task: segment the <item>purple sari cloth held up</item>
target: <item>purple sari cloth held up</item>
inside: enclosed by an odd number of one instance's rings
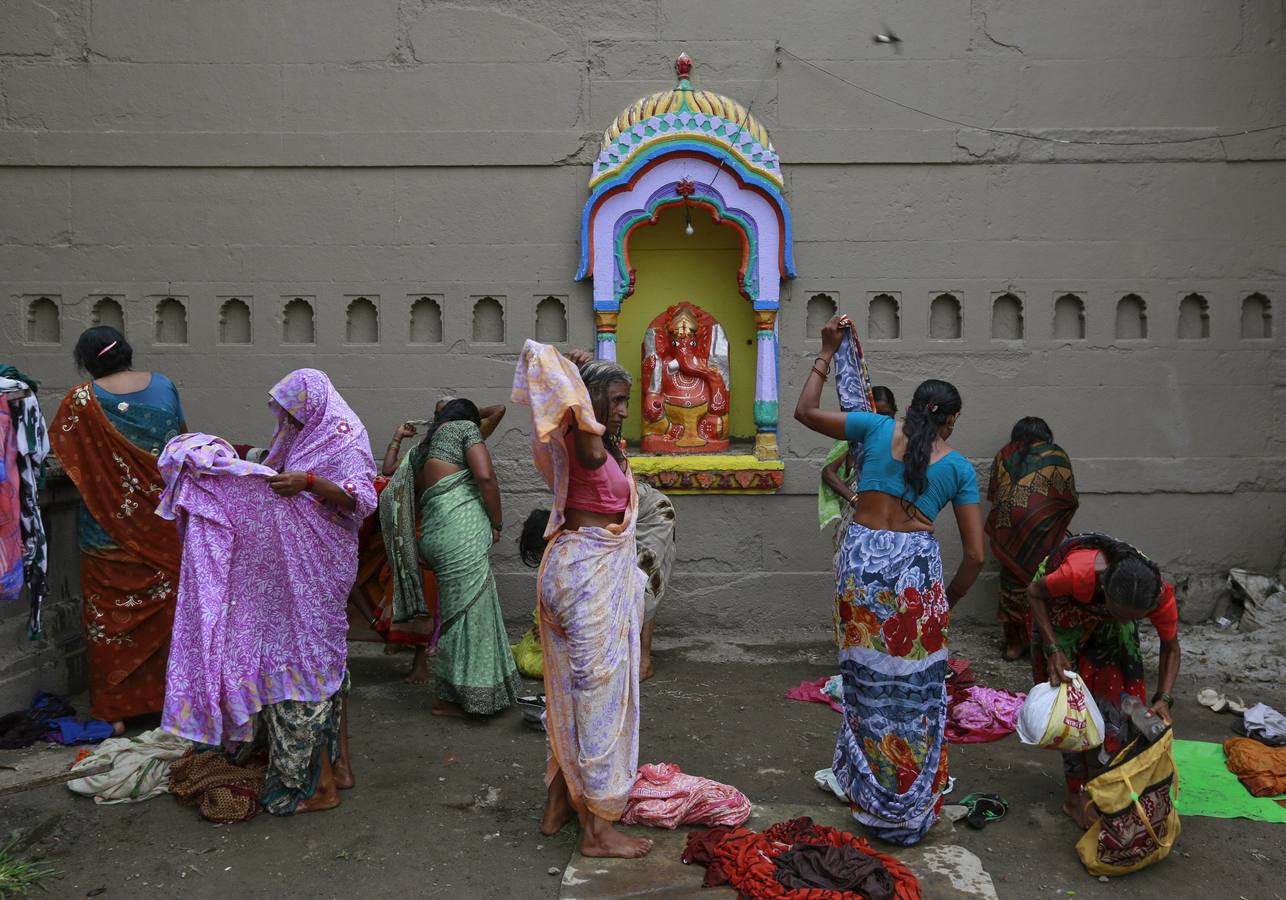
[[[186,434],[169,441],[158,463],[167,484],[157,514],[179,521],[183,542],[183,555],[162,722],[164,729],[191,740],[212,744],[250,739],[252,716],[262,708],[285,700],[324,701],[339,691],[346,671],[346,601],[356,574],[358,524],[375,509],[374,464],[365,427],[320,371],[302,368],[272,388],[269,405],[278,415],[278,426],[264,466],[240,460],[225,440],[205,434]],[[280,498],[267,486],[267,478],[284,471],[305,471],[340,485],[357,502],[354,512],[341,512],[310,492]]]

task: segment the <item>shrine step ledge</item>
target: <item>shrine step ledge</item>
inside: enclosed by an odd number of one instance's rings
[[[720,454],[662,455],[629,455],[630,466],[637,478],[666,493],[679,494],[767,494],[779,491],[783,483],[785,466],[781,460],[762,460],[750,453],[726,453]]]

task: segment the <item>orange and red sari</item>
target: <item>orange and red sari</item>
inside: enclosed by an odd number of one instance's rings
[[[427,647],[434,632],[435,622],[432,616],[416,617],[408,622],[393,622],[393,574],[389,564],[378,511],[367,517],[359,532],[359,558],[357,576],[349,602],[350,640],[358,636],[362,627],[374,630],[386,643],[416,647]],[[432,571],[420,566],[426,606],[433,611],[437,594],[436,579]],[[382,475],[374,479],[377,497],[390,481]]]
[[[179,412],[141,403],[120,403],[108,410],[100,403],[90,382],[74,387],[63,399],[49,432],[52,448],[82,497],[78,535],[81,552],[81,583],[92,716],[109,721],[161,711],[178,583],[181,544],[174,524],[154,514],[164,484],[155,462],[166,442],[179,431]]]

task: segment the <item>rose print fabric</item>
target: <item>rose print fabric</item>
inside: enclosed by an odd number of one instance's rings
[[[620,526],[562,531],[570,468],[563,431],[574,422],[582,429],[601,435],[603,428],[594,418],[591,401],[575,367],[549,346],[527,340],[518,364],[511,399],[532,406],[533,459],[555,495],[547,537],[551,537],[537,578],[538,617],[544,660],[547,732],[550,744],[546,785],[562,771],[574,806],[611,821],[620,820],[634,782],[638,761],[639,696],[639,635],[642,624],[646,578],[636,564],[635,524],[638,500],[632,476],[630,505]]]
[[[169,731],[202,743],[249,739],[251,717],[261,708],[286,700],[324,703],[339,690],[346,671],[347,597],[356,576],[358,526],[375,509],[374,464],[364,426],[320,371],[305,368],[292,373],[272,390],[269,406],[278,413],[278,428],[264,466],[238,459],[231,446],[220,438],[201,434],[183,435],[168,444],[160,460],[167,487],[158,514],[178,520],[183,533],[183,558],[162,725]],[[310,492],[282,498],[270,491],[265,479],[279,471],[305,471],[336,483],[357,501],[354,512],[342,512]]]
[[[947,753],[945,745],[948,601],[942,583],[942,565],[938,543],[931,533],[875,530],[851,524],[839,553],[834,621],[843,687],[844,710],[832,768],[840,785],[852,802],[854,817],[888,842],[910,845],[919,841],[936,819],[947,780]]]

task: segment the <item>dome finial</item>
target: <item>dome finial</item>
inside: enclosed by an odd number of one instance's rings
[[[677,77],[681,81],[689,80],[691,76],[692,64],[692,60],[686,52],[681,52],[677,58],[674,66]]]

